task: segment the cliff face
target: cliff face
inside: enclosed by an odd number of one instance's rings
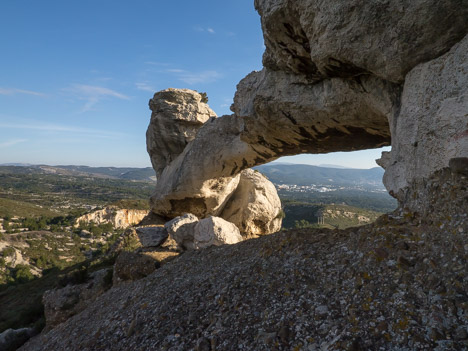
[[[383,156],[380,163],[387,170],[384,180],[389,191],[398,198],[402,206],[412,206],[406,195],[415,182],[428,178],[436,171],[448,166],[451,158],[467,157],[468,129],[466,118],[467,104],[467,56],[468,8],[465,1],[450,0],[417,2],[406,0],[376,2],[350,1],[345,2],[312,0],[295,1],[283,0],[255,1],[261,17],[266,49],[263,60],[265,69],[250,74],[239,83],[232,108],[233,115],[212,119],[201,127],[194,138],[161,174],[152,201],[152,211],[162,214],[181,211],[180,205],[187,205],[199,215],[216,213],[224,204],[225,197],[204,201],[216,179],[226,188],[237,182],[236,175],[244,169],[274,160],[280,156],[304,153],[320,153],[366,149],[392,144],[393,151]]]
[[[88,224],[92,222],[95,224],[101,224],[110,223],[116,228],[126,228],[130,226],[138,224],[149,212],[145,210],[140,210],[118,209],[111,207],[106,207],[106,208],[89,213],[77,218],[75,226],[78,226],[82,222]]]

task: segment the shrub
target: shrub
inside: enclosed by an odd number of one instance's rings
[[[208,97],[206,92],[200,92],[200,94],[202,98],[201,97],[201,102],[206,103],[208,103]]]
[[[15,267],[16,270],[15,275],[15,280],[20,283],[24,283],[34,279],[34,275],[31,272],[28,265],[27,265],[20,264]]]

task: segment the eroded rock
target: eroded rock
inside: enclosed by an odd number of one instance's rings
[[[215,112],[209,108],[207,104],[202,101],[202,96],[196,91],[185,89],[174,89],[170,88],[156,93],[149,103],[149,106],[152,111],[151,120],[147,132],[147,150],[150,155],[151,161],[158,177],[160,176],[164,168],[176,158],[183,150],[189,141],[194,139],[198,129],[208,120],[216,117]]]
[[[165,224],[165,228],[166,228],[171,238],[176,241],[179,246],[183,249],[189,250],[194,249],[193,243],[194,239],[194,233],[195,227],[199,220],[195,215],[188,213],[184,214],[184,215],[177,217],[170,221]]]
[[[391,152],[384,155],[379,163],[385,168],[384,183],[389,191],[393,194],[403,203],[407,203],[406,192],[409,185],[416,181],[427,179],[436,171],[449,166],[450,159],[467,157],[468,153],[468,35],[461,42],[456,45],[446,54],[434,60],[417,66],[407,75],[402,95],[401,113],[391,122],[393,139]]]
[[[234,244],[242,241],[243,239],[238,228],[234,224],[219,217],[210,216],[210,217],[200,220],[196,225],[194,229],[193,246],[196,249],[201,249],[213,246],[218,246],[226,244]]]
[[[266,177],[259,172],[251,169],[248,169],[241,172],[239,185],[226,206],[220,216],[238,227],[243,237],[253,237],[261,235],[270,234],[280,230],[282,221],[282,212],[281,203],[275,187]]]
[[[263,59],[264,66],[276,71],[280,70],[302,75],[314,80],[336,77],[353,77],[365,74],[371,74],[393,82],[402,82],[405,78],[406,73],[418,64],[433,59],[449,50],[467,31],[468,6],[463,1],[453,0],[430,0],[424,1],[398,0],[373,2],[357,0],[339,1],[317,0],[255,0],[255,6],[260,15],[266,48]]]

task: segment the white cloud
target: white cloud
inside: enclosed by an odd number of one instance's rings
[[[95,86],[78,84],[74,84],[69,88],[63,90],[69,92],[76,95],[79,99],[87,101],[83,107],[82,112],[85,112],[90,110],[100,101],[105,98],[115,98],[123,100],[129,100],[129,97],[114,90],[99,86]]]
[[[11,88],[0,88],[0,95],[7,95],[24,94],[28,95],[39,96],[43,97],[46,96],[45,94],[33,91],[21,89]]]
[[[187,71],[180,69],[179,69],[166,69],[165,71],[169,73],[182,73]]]
[[[190,72],[181,70],[180,72],[174,72],[179,80],[187,84],[191,85],[203,83],[211,83],[217,80],[223,76],[216,71],[208,70],[210,71],[194,72]]]
[[[143,82],[140,83],[135,83],[136,86],[138,90],[146,91],[154,93],[157,90],[148,84]]]
[[[21,123],[6,123],[0,122],[0,128],[9,129],[14,129],[29,130],[40,131],[50,133],[58,133],[62,134],[67,133],[74,134],[75,136],[80,135],[84,136],[85,135],[102,138],[115,138],[124,136],[123,133],[108,131],[97,129],[86,128],[74,126],[67,125],[51,124],[41,122],[39,123],[33,120],[22,120]],[[17,139],[17,143],[20,142],[25,141],[24,139]]]
[[[159,66],[168,66],[171,64],[167,63],[154,61],[145,61],[147,62],[143,62],[148,65]]]
[[[14,140],[10,140],[0,143],[0,148],[4,148],[13,146],[17,144],[22,143],[28,141],[25,139],[12,139]]]
[[[211,34],[215,34],[215,30],[214,29],[210,27],[205,27],[197,26],[193,28],[195,31],[202,32],[207,32]]]

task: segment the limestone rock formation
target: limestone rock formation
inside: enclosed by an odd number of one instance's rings
[[[282,212],[281,203],[275,187],[268,179],[259,172],[251,169],[241,171],[239,184],[220,216],[238,227],[243,237],[256,236],[268,234],[276,232],[281,229],[282,219]]]
[[[153,167],[156,172],[158,178],[161,175],[162,171],[174,158],[180,154],[188,143],[195,138],[198,129],[208,120],[216,117],[215,112],[209,108],[207,104],[202,101],[202,95],[195,91],[186,89],[169,89],[157,92],[148,104],[152,112],[151,120],[147,132],[147,149],[150,156]]]
[[[457,44],[446,54],[438,58],[415,67],[406,77],[401,100],[401,112],[391,123],[393,135],[397,136],[392,143],[392,152],[384,154],[380,162],[385,169],[384,182],[387,188],[391,192],[402,202],[406,202],[406,189],[413,182],[419,179],[427,179],[436,171],[449,166],[449,161],[453,158],[468,157],[468,35],[461,42]]]
[[[372,1],[351,0],[345,1],[310,0],[255,0],[255,6],[261,17],[266,49],[263,60],[264,66],[275,71],[284,71],[318,80],[336,77],[353,77],[365,74],[370,74],[394,82],[403,82],[407,72],[418,64],[436,58],[447,51],[465,35],[467,29],[468,7],[466,1],[452,0],[437,0],[415,1],[410,0]]]
[[[192,214],[184,214],[183,216],[179,216],[168,222],[165,226],[171,238],[175,240],[181,249],[186,250],[191,250],[202,249],[211,246],[217,246],[225,244],[232,244],[237,243],[243,240],[239,230],[236,225],[221,218],[212,216],[200,220]]]
[[[196,249],[201,249],[212,246],[218,246],[226,244],[233,244],[241,242],[243,239],[238,228],[234,224],[219,217],[210,216],[210,217],[200,220],[196,225],[194,229],[193,246]]]
[[[84,215],[76,219],[75,226],[77,226],[82,222],[88,224],[92,222],[97,225],[101,224],[110,223],[116,228],[126,228],[133,225],[138,224],[149,212],[145,210],[120,209],[110,206],[100,210],[98,210]]]
[[[165,224],[165,228],[166,228],[171,238],[175,240],[179,246],[183,249],[188,250],[194,249],[193,242],[194,233],[195,227],[199,220],[194,214],[187,213],[183,215],[175,218]]]
[[[448,165],[449,158],[466,156],[466,96],[466,57],[462,55],[464,38],[468,31],[468,7],[456,0],[415,2],[407,0],[395,0],[376,3],[354,0],[346,2],[309,0],[298,1],[282,0],[258,0],[255,5],[261,16],[266,48],[263,71],[251,73],[239,83],[232,108],[233,115],[210,120],[199,129],[197,135],[161,174],[152,201],[153,211],[170,216],[187,210],[201,217],[219,214],[229,200],[229,195],[213,196],[210,192],[221,180],[225,188],[237,181],[235,176],[245,169],[274,160],[281,156],[303,153],[321,153],[367,149],[393,144],[396,150],[391,156],[384,156],[382,162],[388,169],[386,184],[395,195],[411,182],[411,176],[420,173],[413,168],[424,161],[421,176],[426,177],[437,169]],[[403,146],[420,142],[416,153]],[[426,156],[419,158],[423,153],[442,160],[431,163]],[[440,81],[433,90],[431,82],[440,77]],[[438,129],[437,137],[428,135]]]
[[[282,219],[276,216],[280,211],[280,202],[273,184],[261,176],[254,177],[247,173],[240,175],[227,173],[219,177],[212,173],[213,168],[223,164],[222,158],[218,160],[211,160],[207,164],[199,156],[182,158],[184,163],[203,161],[199,164],[191,164],[199,170],[193,179],[178,173],[178,155],[184,152],[186,145],[193,141],[198,130],[203,130],[211,125],[215,126],[229,119],[225,118],[208,120],[205,110],[209,107],[199,101],[200,95],[196,91],[173,89],[169,89],[155,94],[149,105],[153,112],[146,139],[153,147],[147,148],[158,176],[157,189],[151,199],[152,212],[169,219],[187,213],[203,218],[213,214],[229,220],[242,228],[243,235],[250,236],[272,233],[280,229]],[[226,132],[226,128],[217,126],[215,130],[208,128],[210,135],[206,135],[207,140],[213,139],[214,143],[205,146],[208,153],[217,148]],[[182,192],[176,194],[169,182],[173,182],[175,177],[186,186]],[[175,237],[180,244],[186,239]],[[168,134],[174,138],[166,141]],[[260,216],[255,223],[253,221],[255,216]],[[189,125],[191,129],[187,132]]]

